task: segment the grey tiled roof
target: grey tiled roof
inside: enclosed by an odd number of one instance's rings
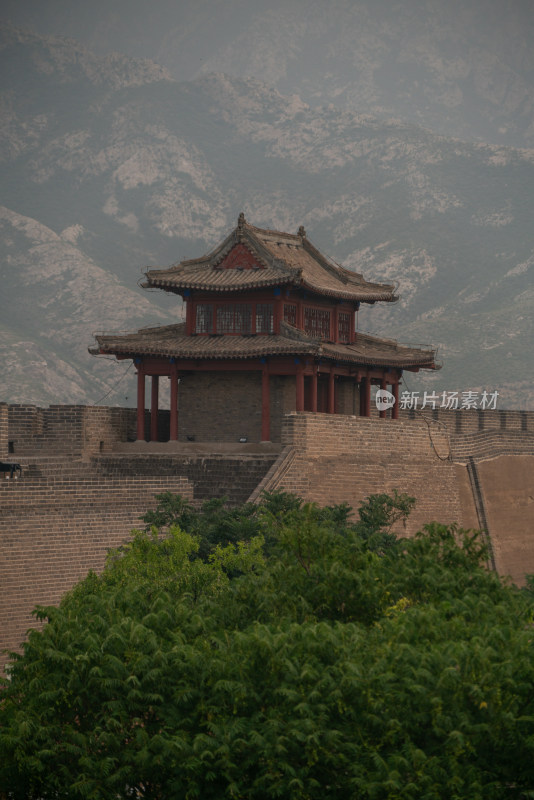
[[[233,291],[254,288],[288,285],[299,286],[322,295],[359,302],[396,301],[394,285],[369,282],[360,274],[339,266],[322,254],[310,243],[302,227],[297,235],[257,228],[240,217],[238,225],[216,249],[201,258],[187,260],[166,269],[147,269],[145,287],[157,287],[182,294],[184,290]],[[217,268],[236,244],[243,244],[254,256],[261,268],[255,269]]]
[[[434,350],[404,346],[391,339],[384,339],[367,334],[357,333],[355,343],[349,345],[322,342],[299,331],[285,322],[280,322],[281,334],[267,335],[185,335],[185,323],[152,328],[146,328],[129,334],[100,334],[96,336],[97,346],[91,349],[92,354],[105,353],[135,357],[145,355],[174,358],[229,359],[242,359],[286,355],[306,355],[346,363],[368,365],[405,367],[416,366],[436,368]]]

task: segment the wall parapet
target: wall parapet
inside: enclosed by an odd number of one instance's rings
[[[472,434],[490,430],[534,432],[534,411],[521,410],[479,409],[461,409],[455,410],[438,408],[434,409],[426,408],[425,409],[399,410],[399,418],[403,420],[414,420],[422,417],[444,425],[451,434]]]
[[[28,405],[8,405],[8,423],[10,450],[14,458],[43,454],[82,456],[88,457],[98,452],[108,452],[112,450],[115,443],[135,438],[135,409],[97,406],[57,405],[44,408]]]

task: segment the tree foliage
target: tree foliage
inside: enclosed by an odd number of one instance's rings
[[[257,505],[227,510],[221,502],[210,502],[197,512],[181,498],[161,495],[158,509],[145,516],[146,530],[134,532],[130,543],[111,553],[101,576],[90,574],[55,607],[37,609],[36,615],[48,624],[30,633],[22,655],[15,658],[0,703],[0,785],[6,798],[143,798],[159,800],[166,798],[365,798],[369,800],[472,800],[529,796],[534,789],[534,683],[532,595],[507,585],[485,569],[486,551],[477,534],[433,523],[412,539],[396,538],[390,527],[405,520],[414,502],[403,495],[370,497],[354,522],[348,505],[322,509],[285,493],[273,493]]]

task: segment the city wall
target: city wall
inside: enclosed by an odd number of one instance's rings
[[[90,569],[101,570],[108,550],[121,544],[146,510],[155,506],[154,496],[166,490],[182,494],[197,504],[210,497],[226,495],[233,504],[258,499],[262,490],[284,489],[325,505],[346,502],[355,508],[370,494],[397,490],[415,496],[417,503],[403,534],[410,535],[432,520],[488,530],[493,566],[520,584],[534,568],[534,413],[514,411],[456,411],[402,412],[399,420],[294,412],[282,417],[279,445],[202,442],[157,443],[135,442],[135,409],[54,405],[48,409],[0,404],[0,459],[22,464],[22,478],[7,479],[8,473],[0,474],[0,614],[1,648],[18,649],[32,620],[31,611],[36,604],[53,604]],[[163,433],[169,426],[163,411],[159,425]]]

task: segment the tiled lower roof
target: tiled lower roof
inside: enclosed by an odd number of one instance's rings
[[[140,330],[134,333],[120,334],[96,334],[97,346],[89,349],[92,354],[104,353],[127,356],[145,356],[206,359],[242,359],[281,355],[307,355],[340,362],[367,365],[407,367],[416,366],[436,369],[435,351],[398,344],[395,340],[380,338],[358,332],[354,344],[338,344],[323,342],[313,338],[282,321],[280,334],[264,335],[186,335],[184,323]]]

